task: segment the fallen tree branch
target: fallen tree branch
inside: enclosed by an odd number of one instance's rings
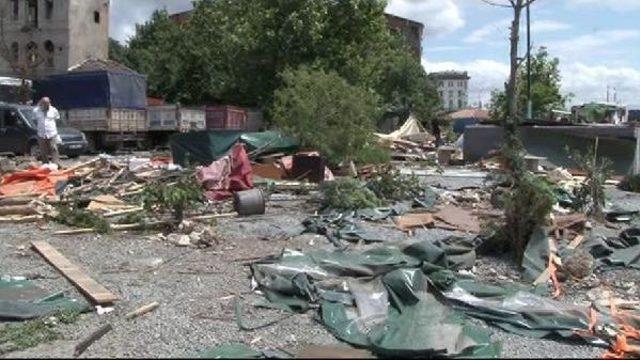
[[[113,329],[112,324],[106,324],[91,334],[81,342],[77,345],[76,345],[74,353],[74,357],[78,357],[80,355],[94,343],[105,335]]]

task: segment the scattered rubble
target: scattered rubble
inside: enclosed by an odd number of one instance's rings
[[[640,269],[640,231],[631,225],[635,211],[605,207],[611,219],[630,218],[619,226],[618,236],[599,237],[592,232],[606,226],[573,206],[573,195],[583,179],[562,168],[530,174],[554,189],[554,209],[544,228],[538,229],[525,252],[524,272],[518,273],[518,264],[501,264],[509,259],[487,259],[475,252],[487,244],[485,224],[504,222],[507,211],[493,193],[502,184],[485,181],[486,173],[475,170],[478,165],[452,168],[440,155],[442,169],[431,163],[352,167],[355,174],[335,179],[322,161],[306,159],[301,166],[294,155],[256,158],[241,145],[235,145],[228,156],[195,171],[174,165],[170,158],[117,157],[100,156],[63,169],[34,168],[6,173],[0,186],[0,224],[56,221],[75,228],[68,230],[52,229],[57,235],[106,234],[116,231],[154,231],[144,239],[165,243],[172,251],[207,252],[223,256],[208,268],[184,267],[175,271],[186,277],[219,272],[217,266],[247,265],[252,273],[254,295],[266,297],[253,305],[297,313],[319,310],[318,316],[327,331],[341,341],[366,349],[352,356],[472,355],[497,357],[500,353],[489,331],[461,319],[463,313],[516,335],[581,340],[618,356],[635,355],[638,304],[638,287],[633,281],[605,282],[604,269]],[[278,241],[303,244],[276,255],[261,253],[230,256],[243,244],[231,243],[218,222],[252,222],[274,208],[300,208],[300,229],[278,227],[279,235],[259,235],[251,241]],[[131,319],[155,310],[161,305],[157,301],[127,314],[111,307],[116,297],[64,258],[39,242],[34,246],[93,302],[103,305],[96,310],[103,316]],[[436,160],[438,154],[429,137],[407,140],[404,136],[379,138],[402,156]],[[175,258],[143,256],[133,269],[130,261],[105,269],[88,269],[92,274],[155,273]],[[272,348],[256,351],[246,348],[270,343],[262,333],[236,346],[210,350],[210,354],[238,354],[269,357],[278,352]],[[258,311],[236,305],[235,315],[241,330],[274,327],[293,315],[247,324],[241,320],[245,311],[253,315]],[[78,345],[78,355],[111,329],[107,325]],[[253,189],[255,212],[239,205],[239,193]],[[500,169],[498,160],[480,164],[483,169]],[[423,235],[443,231],[448,237],[423,239]],[[231,298],[241,302],[242,296],[232,293]],[[302,232],[321,236],[302,237]]]

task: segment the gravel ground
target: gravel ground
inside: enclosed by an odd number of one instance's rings
[[[143,234],[92,235],[60,237],[51,234],[60,227],[52,223],[41,229],[34,225],[3,225],[0,230],[0,275],[20,276],[37,274],[43,276],[36,284],[50,291],[68,290],[73,296],[80,297],[76,290],[37,254],[28,248],[30,241],[47,240],[73,262],[82,266],[93,278],[121,297],[112,313],[100,316],[94,313],[82,315],[75,324],[58,326],[64,339],[24,351],[7,354],[4,357],[41,358],[72,356],[75,344],[106,322],[114,324],[114,330],[90,347],[81,357],[99,358],[114,357],[187,357],[203,349],[232,342],[251,344],[256,348],[281,348],[292,352],[306,344],[331,345],[339,344],[314,317],[313,313],[292,316],[270,327],[250,332],[238,330],[231,295],[242,294],[247,304],[258,297],[250,293],[249,269],[242,264],[245,259],[279,253],[284,248],[303,250],[333,247],[323,237],[308,235],[288,237],[300,230],[300,222],[314,210],[309,204],[280,201],[269,208],[266,215],[243,219],[226,219],[218,221],[217,228],[223,242],[214,248],[204,250],[179,248]],[[588,346],[525,338],[492,328],[494,340],[502,342],[502,356],[509,358],[600,358],[605,350]],[[639,270],[605,271],[589,283],[568,284],[568,294],[562,301],[579,303],[586,300],[586,293],[594,286],[606,286],[629,299],[628,282],[640,283]],[[484,257],[478,259],[474,271],[479,279],[490,281],[518,281],[518,269],[506,259]],[[258,325],[283,317],[283,312],[254,308],[246,305],[244,321],[250,325]],[[131,321],[121,320],[125,313],[156,300],[162,306],[153,313]],[[387,226],[367,224],[393,242],[406,240],[409,236]],[[434,239],[448,237],[452,232],[434,229],[417,231],[414,237],[422,239]],[[626,200],[640,204],[640,199],[630,198]]]

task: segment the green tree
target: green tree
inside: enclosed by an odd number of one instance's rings
[[[391,112],[412,107],[427,119],[431,110],[439,105],[435,89],[428,80],[419,60],[410,56],[405,45],[390,33],[384,15],[386,1],[378,0],[322,1],[310,0],[293,1],[287,0],[197,0],[189,21],[181,27],[171,23],[165,12],[157,12],[149,22],[138,27],[136,34],[130,41],[131,56],[136,70],[148,74],[151,92],[161,92],[168,100],[191,104],[217,102],[271,108],[274,92],[283,85],[283,80],[279,75],[285,70],[307,65],[337,73],[351,84],[379,94],[383,100],[380,104],[381,113]]]
[[[153,13],[151,19],[143,24],[136,25],[136,33],[128,42],[128,53],[126,65],[143,74],[148,76],[148,91],[151,96],[165,97],[175,99],[180,90],[176,85],[181,75],[181,55],[183,51],[182,40],[184,33],[176,23],[170,19],[166,10],[158,10]]]
[[[533,119],[542,119],[546,118],[551,110],[561,110],[565,108],[572,95],[563,95],[561,91],[561,82],[562,80],[559,68],[559,60],[556,58],[552,58],[545,47],[540,47],[538,51],[532,58],[531,64],[532,82],[532,92],[533,114]],[[527,82],[527,73],[525,67],[520,67],[518,74],[518,99],[517,97],[518,111],[517,116],[524,119],[527,107],[527,94],[526,90]],[[495,120],[501,120],[505,118],[507,114],[507,104],[506,93],[503,91],[496,91],[492,94],[491,109],[492,113]]]
[[[130,64],[129,56],[130,56],[128,47],[122,44],[118,41],[112,38],[109,38],[109,59],[115,61],[124,65],[129,66]]]
[[[315,148],[334,165],[347,160],[356,160],[374,147],[375,141],[373,137],[374,121],[378,107],[378,96],[364,89],[351,85],[335,72],[329,72],[304,66],[296,70],[285,70],[281,76],[284,86],[276,91],[273,111],[274,123],[286,132],[300,140],[303,147]]]

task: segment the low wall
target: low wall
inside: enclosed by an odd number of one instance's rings
[[[589,148],[593,148],[596,138],[599,138],[598,157],[608,157],[613,163],[613,170],[617,175],[636,174],[640,173],[640,163],[639,130],[634,127],[618,126],[521,126],[519,130],[521,138],[526,149],[529,154],[547,158],[548,162],[554,165],[564,167],[574,167],[575,165],[569,158],[566,148],[579,151],[584,154]],[[491,151],[499,149],[502,143],[503,131],[502,127],[491,125],[475,125],[466,128],[464,138],[464,156],[466,162],[475,162],[488,155]]]

